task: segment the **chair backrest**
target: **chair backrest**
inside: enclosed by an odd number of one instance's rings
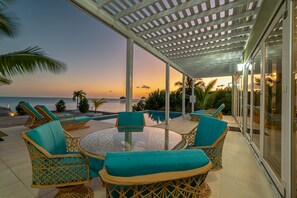
[[[32,107],[29,103],[25,102],[25,103],[20,104],[21,108],[25,111],[31,116],[36,118],[40,120],[44,119],[44,118],[37,110]]]
[[[53,121],[26,132],[26,135],[37,144],[43,148],[48,152],[53,155],[58,154],[65,154],[67,153],[66,146],[66,140],[65,135],[63,131],[63,129],[59,121]]]
[[[194,143],[194,146],[210,146],[214,144],[219,137],[223,134],[227,127],[227,122],[223,121],[213,117],[205,116],[201,116],[200,119],[197,129],[196,135]]]
[[[218,109],[213,113],[213,116],[216,116],[225,106],[225,105],[223,102]]]
[[[35,108],[38,112],[44,116],[46,120],[51,121],[55,120],[59,120],[56,115],[51,112],[45,105],[36,105]]]
[[[143,112],[119,112],[118,115],[117,119],[117,123],[116,126],[144,126],[145,124],[144,116]]]

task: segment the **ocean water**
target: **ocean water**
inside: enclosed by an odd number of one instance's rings
[[[46,106],[51,110],[56,110],[55,104],[60,100],[63,99],[66,104],[66,110],[72,110],[76,109],[76,101],[73,101],[72,98],[56,98],[36,97],[8,97],[0,96],[0,106],[3,107],[8,107],[13,111],[15,111],[15,108],[20,101],[23,101],[28,102],[33,106],[40,104],[42,104]],[[116,112],[124,111],[125,109],[125,103],[121,102],[120,99],[105,99],[106,103],[102,104],[97,110],[97,111]],[[92,103],[92,98],[88,98],[90,106],[90,110],[94,110],[94,106]],[[137,102],[138,100],[136,99],[132,102]]]

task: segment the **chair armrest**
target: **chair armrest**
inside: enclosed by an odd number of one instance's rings
[[[78,146],[80,138],[81,137],[74,137],[66,131],[64,129],[65,139],[66,137],[66,142],[67,152],[75,152],[79,151],[79,147]]]

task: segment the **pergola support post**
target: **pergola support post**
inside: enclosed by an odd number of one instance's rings
[[[128,112],[132,112],[132,107],[133,89],[133,53],[134,45],[133,47],[134,42],[133,39],[129,38],[127,38],[127,42],[126,61],[126,95],[125,106],[125,110]]]
[[[170,90],[169,86],[170,80],[170,64],[168,63],[166,63],[166,83],[165,90],[166,88],[165,93],[166,91],[165,96],[165,124],[168,125],[169,118],[170,106]]]
[[[192,98],[191,105],[191,112],[194,112],[195,98],[194,88],[195,86],[195,81],[196,80],[192,79],[192,96],[191,100]]]
[[[182,115],[184,118],[185,114],[185,74],[183,74],[182,79]]]

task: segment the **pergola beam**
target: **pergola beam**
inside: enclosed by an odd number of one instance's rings
[[[173,57],[178,58],[180,54],[182,54],[195,53],[196,51],[200,52],[204,51],[203,52],[213,51],[213,49],[222,48],[226,47],[226,44],[228,47],[236,44],[240,44],[243,48],[245,44],[245,42],[247,38],[243,37],[238,37],[240,38],[236,38],[229,40],[222,41],[220,42],[214,43],[207,45],[197,46],[197,47],[195,46],[191,48],[186,49],[186,51],[179,52],[181,51],[177,49],[176,51],[169,52],[165,54],[165,55],[169,57]],[[183,50],[182,48],[181,50]]]
[[[247,35],[248,35],[250,31],[249,30],[238,32],[233,32],[229,34],[227,34],[220,36],[212,37],[207,39],[203,39],[189,42],[178,44],[158,49],[163,53],[167,50],[177,49],[175,50],[178,51],[182,48],[192,49],[194,47],[189,47],[192,45],[196,45],[196,44],[200,45],[203,43],[209,43],[208,45],[210,45],[214,44],[216,45],[221,43],[224,38],[225,40],[231,38],[231,39],[227,41],[230,41],[231,44],[233,40],[239,37],[245,38],[247,41]],[[207,45],[203,45],[203,46],[207,46]],[[210,43],[212,42],[214,42],[215,43]]]
[[[99,0],[96,1],[97,3],[98,8],[101,8],[102,7],[111,1],[113,0],[103,0],[97,1]]]
[[[156,2],[160,1],[158,0],[144,0],[144,1],[126,9],[123,11],[114,15],[113,17],[117,20],[118,20],[118,19],[135,12],[136,11],[148,6],[155,3]]]
[[[202,12],[197,14],[196,14],[176,20],[177,21],[172,21],[163,25],[157,26],[157,27],[142,31],[143,32],[141,32],[137,34],[141,36],[144,35],[169,28],[173,26],[175,26],[179,24],[183,24],[187,22],[208,16],[212,15],[208,12]],[[245,0],[238,0],[238,1],[221,6],[217,8],[214,8],[208,11],[213,11],[214,13],[218,13],[222,11],[225,11],[229,9],[237,7],[243,5],[247,4],[247,1]],[[130,25],[127,25],[129,29],[136,27],[129,24]],[[224,17],[226,18],[221,18],[226,22],[228,18],[229,17]],[[212,22],[216,22],[218,20],[216,20]],[[142,22],[141,24],[146,24]],[[137,21],[138,22],[142,20]],[[209,23],[204,23],[207,24]]]
[[[163,61],[170,64],[174,68],[182,73],[186,73],[183,69],[179,67],[176,63],[165,56],[156,49],[151,46],[151,45],[147,43],[140,37],[136,35],[133,31],[129,30],[120,22],[114,19],[112,16],[102,9],[98,8],[96,3],[92,1],[88,0],[68,0],[77,6],[88,12],[88,13],[101,21],[105,24],[118,32],[124,36],[128,38],[130,38],[141,47],[148,51],[149,52]],[[189,75],[191,78],[191,74],[186,74]]]
[[[222,32],[231,30],[232,31],[236,31],[243,28],[248,27],[253,25],[254,21],[255,20],[251,21],[235,24],[237,25],[230,26],[227,26],[215,29],[213,28],[212,30],[203,32],[195,33],[194,33],[191,35],[179,37],[173,40],[166,39],[168,40],[157,43],[151,45],[154,47],[160,47],[166,45],[168,45],[174,43],[181,42],[193,39],[195,39],[198,37],[208,36],[208,35],[212,34],[212,35],[221,33]],[[145,40],[149,42],[152,41],[157,40],[156,37],[152,37],[154,38],[152,38]],[[249,31],[250,33],[250,30]]]
[[[174,61],[179,62],[179,60],[182,60],[190,58],[196,56],[202,55],[219,54],[223,52],[235,52],[242,51],[244,48],[241,43],[237,43],[239,44],[232,45],[227,47],[226,46],[222,46],[208,51],[200,52],[196,52],[189,54],[182,54],[182,55],[178,57],[174,57],[173,55],[173,60],[176,60]]]
[[[166,38],[176,36],[179,34],[181,35],[185,33],[193,32],[194,31],[198,28],[200,29],[210,27],[215,25],[219,25],[226,22],[226,18],[222,18],[208,23],[204,23],[198,26],[198,25],[193,26],[190,28],[186,28],[168,33],[158,36],[147,39],[147,40],[152,39],[157,40]],[[258,9],[254,9],[256,10],[249,11],[242,13],[236,14],[229,17],[227,17],[228,21],[234,21],[240,19],[256,14]],[[136,34],[141,36],[144,35],[141,31],[140,33]]]
[[[177,7],[173,7],[158,13],[154,15],[152,15],[143,19],[134,22],[126,26],[130,29],[131,29],[134,27],[138,26],[142,24],[145,24],[154,20],[160,19],[161,18],[178,12],[202,3],[208,1],[206,0],[195,0],[193,1],[189,1],[185,3],[181,4]]]

